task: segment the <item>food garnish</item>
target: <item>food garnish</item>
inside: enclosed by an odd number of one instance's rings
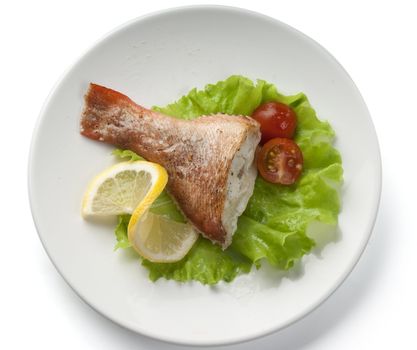
[[[297,124],[296,115],[293,109],[289,106],[285,104],[277,102],[268,102],[261,105],[253,112],[252,117],[253,118],[260,123],[260,125],[262,136],[261,143],[263,144],[274,138],[293,138]]]
[[[168,180],[168,176],[164,168],[157,164],[145,161],[137,161],[133,162],[122,162],[110,167],[99,174],[89,185],[84,197],[82,205],[82,212],[83,216],[106,216],[128,214],[139,211],[144,212],[160,194],[164,188]]]
[[[264,144],[257,157],[257,165],[261,176],[266,180],[270,182],[285,185],[290,185],[294,184],[301,174],[303,166],[303,159],[301,150],[293,140],[282,138],[274,138]]]
[[[188,223],[177,222],[163,216],[155,214],[149,211],[143,213],[135,211],[130,219],[128,227],[128,235],[129,241],[135,250],[144,258],[152,262],[167,263],[175,262],[181,260],[188,252],[196,241],[199,235],[197,231]]]

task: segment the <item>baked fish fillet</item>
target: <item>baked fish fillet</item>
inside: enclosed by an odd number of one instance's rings
[[[221,114],[203,116],[193,120],[177,119],[142,107],[121,93],[95,84],[90,84],[85,100],[85,104],[81,119],[81,134],[89,138],[111,144],[123,149],[132,150],[146,159],[160,164],[167,170],[169,177],[167,189],[183,213],[202,235],[218,244],[224,249],[231,244],[233,234],[236,229],[238,218],[245,209],[249,199],[252,194],[257,173],[254,161],[255,151],[261,138],[259,124],[251,118]]]

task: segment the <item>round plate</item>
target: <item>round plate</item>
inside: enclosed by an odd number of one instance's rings
[[[380,156],[376,135],[364,101],[349,76],[334,58],[313,40],[277,20],[245,10],[226,7],[203,6],[172,9],[136,19],[119,28],[99,42],[72,67],[54,89],[44,107],[34,133],[29,166],[29,191],[34,220],[43,244],[51,259],[68,284],[93,308],[117,323],[142,334],[171,342],[200,345],[226,344],[255,338],[280,329],[301,318],[320,304],[341,284],[357,262],[370,236],[378,206],[381,182]],[[81,197],[90,179],[112,163],[111,147],[87,139],[79,135],[79,119],[88,82],[101,84],[122,92],[144,106],[163,105],[175,100],[193,88],[224,79],[233,74],[241,74],[254,79],[261,78],[274,83],[284,93],[305,92],[320,118],[329,121],[336,131],[336,146],[342,154],[346,180],[342,190],[343,207],[340,217],[339,232],[335,241],[305,258],[302,265],[286,274],[266,268],[238,278],[232,283],[209,287],[194,283],[181,284],[164,280],[152,283],[136,257],[125,251],[113,251],[115,240],[111,223],[101,224],[84,221],[80,214]]]

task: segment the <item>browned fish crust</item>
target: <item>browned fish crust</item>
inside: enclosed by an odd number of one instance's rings
[[[250,133],[259,133],[259,123],[247,117],[219,114],[201,117],[189,121],[175,118],[143,108],[119,92],[91,83],[84,100],[85,104],[81,120],[81,134],[89,138],[111,144],[123,149],[130,149],[148,160],[162,165],[169,173],[168,190],[181,210],[196,228],[206,237],[225,248],[231,241],[222,223],[222,216],[227,194],[227,183],[232,161],[234,156]]]

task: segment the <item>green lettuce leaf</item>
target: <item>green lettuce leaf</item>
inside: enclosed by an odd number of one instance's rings
[[[315,243],[306,233],[310,223],[317,222],[335,227],[340,209],[340,197],[338,189],[343,181],[343,173],[340,154],[332,145],[335,135],[329,123],[318,119],[306,96],[302,93],[286,96],[278,92],[275,86],[260,79],[254,84],[250,79],[240,76],[232,76],[225,80],[207,86],[202,90],[194,89],[177,101],[164,107],[153,107],[153,109],[178,118],[192,119],[204,114],[221,113],[250,115],[260,104],[270,101],[282,102],[291,106],[296,113],[298,123],[295,140],[303,152],[304,162],[303,174],[293,186],[282,186],[269,183],[258,176],[253,194],[243,215],[239,218],[237,230],[234,235],[231,247],[224,251],[203,238],[199,238],[196,244],[182,261],[170,264],[158,264],[143,260],[143,264],[149,271],[152,281],[162,277],[179,281],[197,280],[203,283],[213,284],[221,280],[230,281],[238,274],[248,272],[252,263],[259,267],[264,260],[282,270],[291,268],[297,260],[311,251]],[[168,194],[164,191],[154,204],[151,210],[161,215],[166,215],[174,220],[185,221]],[[121,157],[132,157],[133,152],[117,150],[115,154]]]
[[[246,273],[250,271],[252,265],[249,260],[234,252],[232,248],[223,253],[220,247],[213,244],[208,240],[200,238],[192,248],[185,259],[175,263],[154,263],[142,258],[142,265],[149,270],[149,277],[153,282],[162,277],[183,282],[194,280],[198,281],[203,284],[215,284],[222,280],[228,282],[233,280],[239,273]],[[115,231],[117,242],[115,249],[122,248],[131,248],[131,244],[128,240],[127,231],[127,227],[130,219],[130,215],[121,215]]]
[[[271,265],[285,270],[291,268],[296,260],[300,258],[305,254],[309,252],[314,245],[313,240],[309,238],[301,231],[280,231],[258,222],[244,215],[239,218],[237,231],[233,237],[232,248],[248,258],[259,266],[261,259],[266,259]]]
[[[143,158],[135,153],[135,152],[128,150],[116,149],[112,151],[112,155],[113,155],[121,159],[126,159],[124,160],[133,161],[141,160],[145,159]]]
[[[118,218],[118,223],[115,229],[115,234],[117,242],[115,246],[114,250],[116,250],[120,248],[126,249],[131,247],[131,245],[128,239],[127,230],[128,224],[131,216],[129,215],[120,215]]]
[[[239,273],[245,273],[250,272],[251,264],[248,260],[238,256],[232,250],[222,251],[220,247],[205,239],[199,238],[185,258],[178,262],[172,263],[153,263],[147,260],[142,260],[142,265],[149,269],[149,278],[153,281],[157,280],[162,277],[182,282],[193,280],[199,281],[203,284],[215,284],[222,280],[228,282],[232,281]]]

